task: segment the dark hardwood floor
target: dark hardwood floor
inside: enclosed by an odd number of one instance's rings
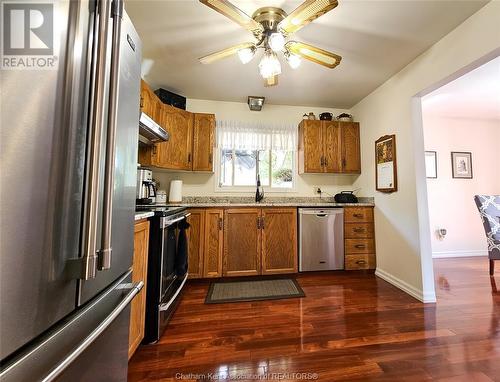
[[[251,376],[267,373],[316,373],[319,381],[353,381],[500,381],[500,293],[494,293],[494,286],[488,274],[488,260],[484,258],[435,259],[437,303],[425,305],[371,274],[353,272],[302,274],[297,278],[306,294],[305,298],[270,301],[204,305],[208,283],[192,283],[187,286],[182,301],[161,341],[157,345],[141,346],[129,364],[129,381],[159,381],[175,380],[176,375],[186,381],[196,381],[200,374],[212,373],[220,379],[238,376],[240,381],[253,380]],[[281,375],[274,379],[284,381],[305,380],[306,376]],[[495,279],[500,283],[500,272]]]

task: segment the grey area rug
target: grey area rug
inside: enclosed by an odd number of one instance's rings
[[[279,279],[242,281],[220,282],[212,282],[209,288],[205,302],[207,304],[246,301],[253,301],[305,297],[303,290],[295,279],[287,278],[281,278]]]

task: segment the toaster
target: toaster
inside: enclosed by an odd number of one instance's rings
[[[354,195],[353,191],[343,191],[341,192],[336,194],[334,197],[335,202],[340,203],[356,203],[358,202],[358,198]]]

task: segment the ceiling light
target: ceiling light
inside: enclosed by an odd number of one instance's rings
[[[256,50],[256,48],[254,47],[247,47],[249,48],[245,48],[238,50],[238,54],[240,61],[244,64],[246,64],[251,61],[255,54]]]
[[[272,50],[276,52],[282,51],[284,49],[285,41],[283,34],[276,32],[277,33],[272,33],[269,38],[269,45]]]
[[[289,53],[285,55],[286,58],[288,63],[292,69],[297,69],[301,64],[301,57],[297,55],[292,53]]]
[[[264,55],[259,64],[260,75],[264,78],[268,78],[277,75],[281,74],[281,65],[278,59],[276,54],[271,50],[266,50]]]
[[[261,111],[262,108],[265,100],[265,97],[257,96],[248,96],[248,98],[247,102],[251,111]]]

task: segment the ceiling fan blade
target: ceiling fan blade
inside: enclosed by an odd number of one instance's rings
[[[330,11],[338,5],[338,0],[306,0],[297,8],[278,24],[278,29],[286,34],[292,34],[317,18]]]
[[[199,61],[203,64],[210,64],[216,61],[230,56],[237,53],[239,50],[247,48],[256,48],[255,43],[244,43],[236,45],[214,53],[199,58]]]
[[[278,85],[278,75],[274,75],[276,76],[269,77],[264,79],[264,86],[266,87],[270,87]]]
[[[293,41],[289,41],[285,46],[289,52],[300,56],[306,59],[329,68],[335,68],[339,64],[343,57],[314,46],[300,42]]]
[[[200,2],[218,12],[250,31],[257,36],[261,34],[264,30],[263,26],[259,23],[254,20],[249,16],[230,2],[226,0],[200,0]]]

